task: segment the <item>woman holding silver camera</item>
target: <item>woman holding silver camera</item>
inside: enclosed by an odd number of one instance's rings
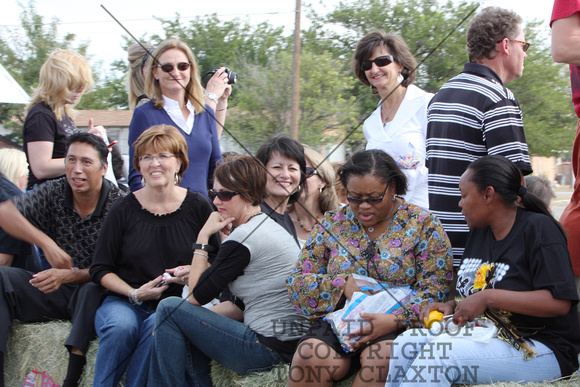
[[[191,49],[182,41],[175,39],[170,39],[160,43],[152,53],[148,63],[145,78],[145,92],[152,99],[135,110],[129,129],[130,160],[133,159],[134,150],[132,144],[144,130],[154,125],[165,124],[177,127],[185,138],[188,145],[190,164],[181,181],[180,186],[207,195],[216,164],[221,158],[219,142],[222,126],[225,122],[226,112],[231,86],[228,82],[228,75],[222,67],[209,79],[205,91],[201,84],[197,61]],[[132,192],[140,188],[147,183],[131,164],[129,175],[129,184]]]

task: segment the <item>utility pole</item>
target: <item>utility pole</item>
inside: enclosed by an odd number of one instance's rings
[[[300,59],[301,45],[300,32],[301,4],[301,0],[296,0],[295,21],[294,42],[293,65],[292,101],[291,126],[291,135],[293,139],[298,140],[299,138],[300,101]]]

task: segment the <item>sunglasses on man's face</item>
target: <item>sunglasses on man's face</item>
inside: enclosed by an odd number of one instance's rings
[[[220,201],[225,202],[229,201],[235,196],[239,194],[239,192],[235,191],[215,191],[214,189],[210,189],[209,192],[209,196],[212,202],[216,196]]]
[[[180,71],[185,71],[189,69],[191,65],[191,63],[185,62],[180,62],[175,66],[172,64],[168,63],[156,66],[159,68],[164,72],[169,73],[173,71],[174,67],[176,67]]]
[[[366,60],[362,61],[362,63],[361,67],[363,71],[366,71],[371,70],[372,66],[373,62],[374,63],[379,67],[383,67],[388,65],[394,62],[394,59],[392,55],[388,55],[384,56],[380,56],[376,58],[373,60]]]

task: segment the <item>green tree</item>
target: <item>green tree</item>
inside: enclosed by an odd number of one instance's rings
[[[29,95],[37,85],[40,69],[50,53],[57,48],[72,49],[86,56],[88,46],[87,43],[75,43],[76,35],[68,33],[59,41],[58,36],[59,19],[53,18],[50,22],[46,22],[45,18],[37,13],[34,0],[30,0],[27,4],[18,3],[22,9],[20,20],[23,33],[18,29],[2,29],[0,36],[0,56],[5,67]],[[101,81],[99,73],[93,69],[96,86],[95,93],[85,95],[78,106],[79,109],[103,109],[120,106],[120,100],[113,97],[120,92],[120,81],[112,75],[106,77]],[[7,136],[14,141],[21,142],[22,130],[24,119],[24,109],[22,105],[16,104],[0,104],[0,122],[7,128],[12,128],[12,134]]]
[[[562,150],[571,152],[576,132],[577,115],[576,117],[571,100],[568,66],[555,63],[552,59],[550,49],[541,38],[541,31],[539,27],[540,22],[531,22],[526,25],[525,33],[526,41],[533,43],[527,53],[523,76],[507,85],[516,97],[522,108],[526,138],[531,154],[546,156],[554,156]]]
[[[280,133],[290,134],[292,52],[282,52],[272,58],[267,66],[247,62],[239,68],[247,75],[244,81],[235,92],[238,102],[226,124],[228,131],[251,149],[256,149],[265,139]],[[335,60],[330,53],[324,52],[319,54],[303,51],[301,57],[301,67],[305,70],[301,72],[300,129],[300,141],[319,149],[321,144],[338,142],[356,122],[355,101],[351,94],[354,79],[345,76],[335,65]]]

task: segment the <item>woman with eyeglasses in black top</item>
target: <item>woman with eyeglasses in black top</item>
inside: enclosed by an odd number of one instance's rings
[[[145,93],[152,100],[135,109],[129,130],[130,161],[134,153],[133,143],[143,131],[154,125],[166,124],[177,127],[186,140],[188,148],[190,164],[179,185],[207,196],[207,191],[212,185],[211,181],[216,164],[221,158],[219,143],[222,127],[225,122],[228,99],[231,92],[231,86],[227,82],[228,77],[223,68],[219,70],[209,79],[205,91],[202,86],[196,58],[190,48],[184,42],[174,39],[169,39],[158,45],[147,60],[145,79]],[[141,175],[130,163],[129,176],[129,185],[132,192],[142,187]]]
[[[287,282],[290,298],[298,310],[314,322],[309,332],[303,337],[293,358],[289,378],[289,386],[307,385],[332,386],[333,382],[343,379],[360,367],[353,385],[384,385],[387,374],[391,344],[398,334],[410,327],[420,326],[419,317],[420,309],[429,303],[447,298],[452,266],[451,246],[439,220],[427,210],[409,203],[402,198],[406,191],[406,177],[391,157],[382,150],[368,150],[355,153],[338,171],[339,178],[346,189],[349,204],[335,211],[328,211],[312,232]],[[416,292],[407,305],[396,309],[389,314],[361,313],[361,317],[371,322],[366,327],[351,333],[351,337],[362,336],[348,352],[344,350],[329,324],[322,319],[327,313],[341,308],[345,300],[350,299],[355,291],[361,292],[351,274],[359,274],[392,286],[408,286]],[[322,380],[302,377],[318,372]]]
[[[369,86],[373,94],[378,94],[381,99],[376,109],[364,122],[363,131],[367,140],[366,149],[380,149],[392,156],[407,177],[407,191],[404,197],[407,202],[429,209],[427,172],[425,164],[426,153],[427,107],[433,95],[424,91],[413,85],[415,79],[417,63],[403,39],[398,35],[377,29],[369,33],[358,42],[352,64],[355,75],[365,86]]]

